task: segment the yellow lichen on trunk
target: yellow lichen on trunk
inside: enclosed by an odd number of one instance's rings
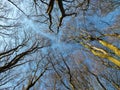
[[[120,60],[117,59],[112,56],[107,52],[103,49],[101,48],[96,47],[88,43],[86,43],[80,42],[80,45],[81,43],[84,47],[89,49],[94,55],[99,57],[102,58],[107,59],[116,65],[120,67]],[[102,40],[99,40],[100,43],[104,46],[105,46],[111,50],[117,55],[120,56],[120,50],[116,47],[113,45],[106,42]]]
[[[90,51],[95,55],[101,58],[106,58],[107,59],[116,65],[120,67],[120,61],[111,56],[107,53],[106,54],[99,51],[97,51],[93,49]],[[104,49],[103,51],[105,52]]]
[[[110,56],[106,58],[115,64],[120,67],[120,61],[116,59],[113,57]]]
[[[104,46],[108,48],[113,51],[116,55],[120,56],[120,49],[113,45],[105,41],[101,40],[99,40],[99,44],[100,43]]]

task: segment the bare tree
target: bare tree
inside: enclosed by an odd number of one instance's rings
[[[97,90],[95,89],[103,90],[107,90],[113,88],[119,90],[120,85],[119,81],[120,59],[120,34],[119,30],[120,26],[120,15],[119,11],[120,7],[120,2],[117,0],[16,0],[18,1],[12,0],[0,0],[0,44],[1,42],[0,49],[0,89],[17,90],[39,90],[37,89],[46,90]]]

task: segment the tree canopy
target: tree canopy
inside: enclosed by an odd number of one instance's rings
[[[118,0],[0,0],[0,90],[114,90],[119,90],[120,88],[120,41],[120,1]]]

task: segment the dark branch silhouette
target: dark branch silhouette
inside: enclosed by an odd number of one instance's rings
[[[58,4],[61,14],[61,16],[59,21],[58,30],[59,28],[62,24],[63,18],[67,16],[76,15],[76,13],[74,13],[66,14],[65,11],[63,4],[63,1],[61,0],[56,0]],[[47,12],[49,16],[50,26],[49,24],[49,28],[52,32],[51,25],[52,27],[52,18],[51,13],[53,9],[55,0],[50,0],[48,7]]]

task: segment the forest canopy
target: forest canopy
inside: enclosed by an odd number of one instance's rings
[[[120,88],[120,41],[120,0],[0,0],[0,90],[119,90]]]

